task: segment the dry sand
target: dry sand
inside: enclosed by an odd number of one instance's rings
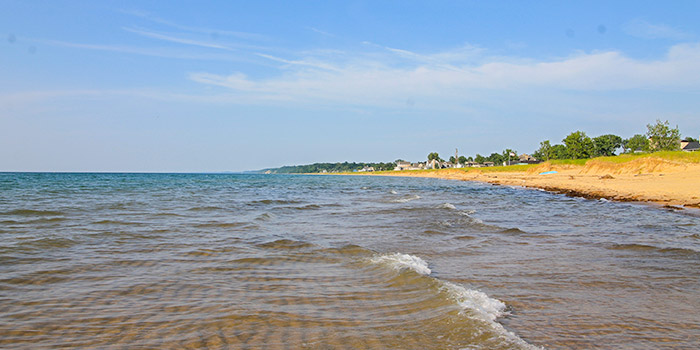
[[[623,163],[612,163],[596,160],[589,161],[585,166],[565,165],[553,165],[545,163],[522,172],[505,171],[501,172],[483,171],[479,169],[445,169],[434,171],[397,171],[381,173],[376,175],[418,177],[432,177],[436,178],[486,182],[496,184],[537,188],[559,193],[590,198],[603,198],[619,201],[628,201],[651,202],[670,207],[700,208],[700,164],[676,162],[658,158],[646,157]],[[555,174],[539,174],[548,171],[557,171]]]

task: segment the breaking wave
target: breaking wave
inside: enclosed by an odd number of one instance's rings
[[[445,203],[439,206],[439,208],[454,210],[457,208],[452,204],[450,203]]]
[[[396,270],[401,270],[408,269],[422,275],[429,275],[431,271],[426,262],[420,258],[412,255],[397,253],[379,256],[370,259],[371,262],[377,264],[386,264]]]
[[[491,298],[486,294],[477,290],[471,290],[461,286],[448,282],[442,282],[441,288],[458,304],[464,309],[470,310],[480,318],[489,321],[494,321],[499,317],[506,315],[506,304],[497,299]]]
[[[460,307],[462,313],[483,322],[501,338],[511,343],[527,349],[541,349],[528,343],[513,333],[509,331],[495,320],[509,314],[505,303],[478,290],[469,289],[454,283],[438,279],[430,276],[432,272],[425,260],[413,255],[398,253],[394,253],[372,257],[368,260],[374,264],[384,265],[400,272],[409,270],[430,279],[428,284],[437,285],[437,292],[443,295]]]
[[[418,195],[412,195],[410,196],[391,200],[391,202],[396,203],[404,203],[418,199],[422,198]]]

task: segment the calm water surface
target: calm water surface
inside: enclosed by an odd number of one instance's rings
[[[700,217],[640,205],[578,199],[533,190],[433,179],[329,176],[142,174],[34,174],[0,173],[0,348],[35,349],[72,348],[131,349],[173,348],[304,349],[698,349],[700,340]]]

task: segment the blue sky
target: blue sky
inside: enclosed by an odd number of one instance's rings
[[[530,153],[546,138],[557,144],[571,131],[582,130],[592,137],[612,132],[625,138],[646,131],[646,125],[659,118],[679,127],[683,136],[700,137],[700,1],[541,1],[534,4],[523,1],[24,1],[0,1],[0,171],[164,171],[187,172],[238,171],[316,162],[422,160],[431,152],[487,155],[508,148]]]

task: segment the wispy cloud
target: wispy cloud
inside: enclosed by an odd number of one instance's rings
[[[95,44],[85,43],[80,43],[57,40],[52,40],[29,38],[23,38],[26,40],[53,46],[90,50],[103,51],[137,55],[166,58],[186,60],[230,61],[231,62],[247,62],[261,64],[258,60],[246,55],[236,54],[232,53],[230,49],[223,52],[199,52],[188,49],[168,47],[144,47],[125,45]]]
[[[366,41],[362,43],[365,46],[388,52],[396,57],[404,59],[410,62],[425,64],[450,70],[462,70],[457,66],[476,62],[484,58],[486,54],[486,50],[472,45],[466,45],[449,50],[424,54],[402,49],[379,45],[371,42]]]
[[[194,33],[204,34],[215,37],[224,36],[228,36],[246,40],[261,41],[270,40],[267,36],[261,34],[238,31],[234,31],[217,29],[192,26],[182,25],[162,18],[149,12],[138,10],[119,10],[118,12],[144,19],[150,22],[189,32]]]
[[[335,37],[335,35],[331,33],[318,29],[314,27],[308,27],[308,29],[312,31],[327,37]]]
[[[641,19],[635,19],[623,25],[623,30],[629,35],[646,39],[662,39],[683,40],[690,39],[692,35],[680,29],[663,24],[657,23],[651,23]]]
[[[141,29],[125,27],[124,26],[123,30],[140,35],[145,37],[177,43],[202,47],[219,49],[226,50],[232,50],[232,48],[225,45],[191,39],[184,38],[158,33],[151,31]]]
[[[402,58],[418,62],[431,67],[455,71],[461,71],[464,69],[459,66],[478,58],[482,58],[483,50],[470,46],[466,46],[457,49],[429,54],[420,54],[407,50],[388,47],[382,47],[386,50]]]
[[[391,60],[377,56],[359,55],[341,64],[334,62],[319,63],[302,67],[292,63],[298,61],[275,58],[288,64],[279,76],[265,79],[253,79],[242,73],[224,75],[207,72],[192,73],[189,78],[198,83],[229,88],[234,94],[305,103],[334,103],[383,107],[404,105],[407,97],[413,97],[436,104],[456,106],[476,96],[482,96],[484,91],[491,93],[540,90],[545,91],[590,91],[594,92],[642,89],[700,89],[700,44],[674,45],[663,59],[652,61],[634,59],[616,51],[585,53],[557,60],[543,61],[481,57],[478,64],[453,62],[448,65],[438,58],[443,57],[451,61],[464,54],[447,52],[422,55],[399,49],[388,49],[388,53],[410,59],[411,63],[390,64]],[[332,66],[334,70],[322,69],[325,65]],[[455,69],[445,69],[446,65]]]
[[[303,66],[321,69],[325,70],[338,71],[339,69],[334,64],[321,61],[313,59],[301,60],[290,60],[263,53],[256,53],[255,55],[277,62],[284,63],[290,66]]]
[[[143,11],[129,11],[121,10],[117,12],[147,20],[150,26],[171,28],[170,31],[157,30],[135,26],[127,26],[121,27],[122,30],[145,38],[154,39],[153,43],[127,44],[83,43],[71,41],[34,38],[22,38],[32,41],[49,45],[82,49],[114,52],[166,58],[204,60],[217,60],[254,63],[270,66],[270,64],[261,63],[255,51],[276,51],[270,47],[259,45],[252,41],[268,40],[265,36],[249,33],[213,29],[180,25]],[[161,42],[160,47],[152,44],[157,42]],[[172,28],[179,30],[172,33]]]

